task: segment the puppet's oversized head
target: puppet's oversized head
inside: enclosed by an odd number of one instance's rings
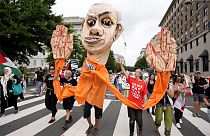
[[[116,9],[114,9],[111,5],[102,3],[99,3],[92,5],[87,14],[84,21],[81,36],[82,40],[82,44],[89,54],[95,55],[99,55],[104,52],[110,49],[114,41],[119,37],[123,30],[123,28],[120,22],[120,17]]]

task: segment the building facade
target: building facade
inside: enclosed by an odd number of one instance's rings
[[[72,34],[79,36],[81,36],[82,24],[84,20],[84,18],[76,16],[77,17],[63,17],[63,22],[66,23],[71,23],[73,25],[74,33]]]
[[[205,75],[210,75],[210,62],[209,58],[210,48],[210,31],[209,33],[210,27],[210,0],[172,0],[170,5],[160,23],[159,26],[168,28],[173,36],[176,40],[177,44],[177,62],[176,73],[181,73],[185,72],[188,74],[192,74],[196,71],[201,71]]]
[[[125,60],[123,56],[118,54],[114,54],[114,57],[116,62],[120,62],[124,65],[126,65]]]

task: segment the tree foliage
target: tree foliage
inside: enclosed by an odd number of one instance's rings
[[[137,60],[134,66],[136,70],[137,69],[140,68],[140,69],[144,69],[148,68],[148,64],[147,64],[145,56],[143,56],[143,57]]]
[[[43,52],[43,47],[46,46],[50,47],[50,41],[52,34],[52,32],[57,24],[61,23],[61,16],[55,16],[51,10],[51,6],[55,4],[55,0],[0,0],[0,42],[0,49],[4,51],[11,60],[15,60],[19,63],[24,63],[28,64],[29,62],[28,57],[35,55],[39,52]]]

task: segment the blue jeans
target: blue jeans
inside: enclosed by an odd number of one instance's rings
[[[40,81],[36,81],[37,83],[38,90],[37,91],[37,95],[39,95],[41,91],[41,88],[43,84],[44,83]]]

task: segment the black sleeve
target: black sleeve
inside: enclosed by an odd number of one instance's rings
[[[49,75],[48,74],[45,78],[44,83],[47,83],[48,77],[49,79]]]
[[[205,91],[205,96],[209,96],[207,97],[210,98],[210,87],[208,87]]]
[[[20,78],[19,78],[15,75],[12,77],[17,80],[16,84],[19,84],[21,82]]]
[[[77,82],[74,78],[72,81],[72,86],[77,86]]]

